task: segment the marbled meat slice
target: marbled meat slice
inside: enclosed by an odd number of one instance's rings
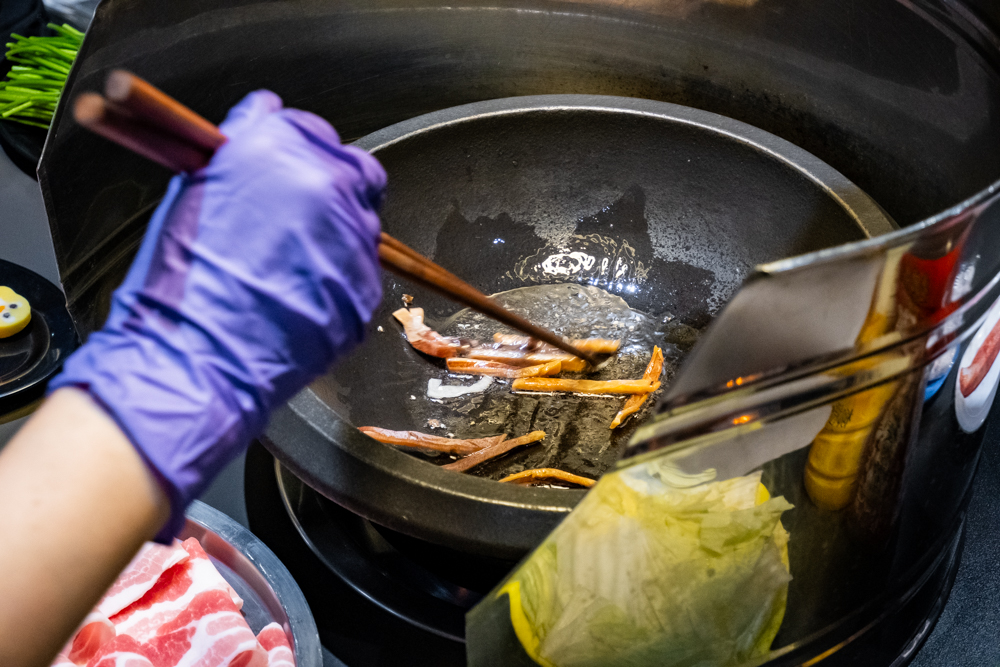
[[[595,354],[614,354],[619,350],[621,340],[590,338],[588,339],[568,339],[569,343],[583,352],[589,352]],[[518,347],[526,349],[556,351],[558,348],[544,342],[527,336],[515,334],[504,334],[496,333],[494,337],[494,342],[501,345]]]
[[[460,355],[465,347],[460,339],[451,337],[446,337],[434,331],[423,322],[424,310],[420,308],[404,308],[394,311],[393,315],[403,326],[407,340],[416,350],[435,357],[446,358]]]
[[[561,370],[562,362],[558,360],[543,364],[518,368],[504,363],[456,357],[445,360],[448,371],[455,373],[487,375],[512,379],[524,377],[550,376],[558,374]]]
[[[191,599],[184,609],[169,621],[158,627],[156,633],[143,643],[132,636],[121,634],[103,646],[99,654],[88,663],[86,667],[268,667],[268,652],[261,646],[231,598],[224,590],[215,589],[200,593]]]
[[[507,476],[499,480],[500,482],[526,486],[557,483],[567,483],[589,488],[595,484],[595,480],[576,475],[555,468],[540,468],[527,470]]]
[[[173,545],[168,546],[146,542],[136,555],[94,609],[109,618],[144,596],[157,582],[165,571],[187,559],[189,554],[176,539]]]
[[[143,643],[157,634],[160,628],[184,612],[197,596],[206,592],[217,591],[226,596],[237,610],[242,607],[242,600],[220,574],[195,538],[189,538],[181,544],[190,557],[163,574],[155,585],[141,598],[111,618],[119,635],[129,635]]]
[[[103,645],[115,638],[116,630],[112,622],[103,614],[98,611],[92,611],[83,621],[71,640],[63,650],[61,654],[73,663],[78,665],[85,664],[97,654]]]
[[[649,394],[636,394],[629,397],[610,425],[611,430],[622,424],[625,419],[639,410],[644,402],[648,399]],[[663,369],[663,355],[661,350],[658,346],[654,346],[652,355],[643,376],[644,380],[659,380]]]
[[[268,655],[268,667],[295,667],[293,650],[288,638],[281,625],[273,622],[263,628],[258,634],[257,639]]]
[[[651,393],[660,387],[660,381],[644,380],[579,380],[555,378],[525,378],[513,380],[512,387],[513,391],[568,392],[586,394],[632,394]]]
[[[145,643],[144,652],[157,667],[268,667],[268,653],[259,643],[236,606],[224,591],[216,589],[203,592],[194,597],[182,612],[170,621],[160,626],[155,635]]]
[[[131,636],[123,635],[115,638],[104,645],[98,655],[86,663],[87,667],[160,667],[152,662],[145,654],[145,648]]]
[[[539,441],[545,438],[546,434],[544,431],[534,431],[526,435],[505,441],[471,454],[457,461],[441,466],[446,469],[456,471],[466,471],[484,462],[502,455],[518,447]]]
[[[359,431],[380,442],[457,455],[467,455],[497,444],[501,442],[506,438],[506,434],[476,439],[461,439],[449,438],[412,431],[395,431],[377,427],[365,426],[357,427]]]

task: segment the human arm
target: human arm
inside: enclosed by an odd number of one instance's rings
[[[88,444],[77,442],[66,396],[86,395],[88,409],[101,411],[117,431],[100,420],[92,422],[102,439],[93,464],[134,462],[124,455],[108,458],[103,448],[123,437],[161,491],[170,511],[158,516],[157,540],[168,541],[183,524],[185,507],[264,427],[271,412],[358,343],[381,296],[377,254],[379,225],[376,213],[386,176],[372,156],[343,144],[326,121],[302,111],[284,108],[274,94],[258,90],[232,109],[220,128],[229,139],[204,170],[175,177],[150,222],[146,237],[125,280],[114,294],[107,322],[65,364],[63,372],[50,383],[51,397],[11,454],[0,459],[6,475],[39,484],[41,495],[54,484],[43,466],[64,449]],[[67,618],[84,615],[95,588],[106,586],[105,568],[119,568],[149,534],[149,515],[141,511],[110,532],[97,570],[73,569],[60,575],[72,580],[72,600],[62,599]],[[41,551],[74,546],[58,535],[58,524],[30,523],[37,536],[18,534],[19,562],[36,555],[41,563],[59,557]],[[36,496],[4,494],[0,514],[15,522],[19,513],[31,517]],[[78,516],[71,494],[58,492],[50,512]],[[0,624],[0,656],[24,639]],[[43,621],[54,628],[39,635],[46,638],[67,632],[61,613]],[[86,521],[110,524],[123,517],[104,514],[99,500]],[[107,485],[76,480],[76,491],[89,494],[107,493]],[[44,438],[48,459],[27,455]],[[119,502],[142,504],[140,497],[125,496]],[[16,610],[22,599],[0,599]],[[31,581],[26,581],[19,594],[30,595]],[[88,465],[79,469],[79,477],[93,472]],[[46,644],[37,655],[60,648]],[[62,450],[48,439],[63,438]],[[0,569],[0,579],[16,576]],[[136,483],[124,490],[135,494]]]
[[[0,602],[0,665],[15,667],[47,667],[79,623],[144,542],[153,538],[170,515],[170,506],[165,493],[116,423],[84,392],[70,387],[55,392],[0,453]]]

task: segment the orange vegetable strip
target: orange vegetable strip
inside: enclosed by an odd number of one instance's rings
[[[486,461],[490,460],[521,446],[536,442],[545,438],[546,434],[544,431],[534,431],[524,436],[504,441],[469,455],[457,461],[441,466],[446,469],[456,471],[466,471]]]
[[[590,394],[629,394],[650,393],[659,388],[661,382],[649,380],[613,380],[607,381],[579,380],[556,378],[525,378],[514,380],[511,387],[515,391],[568,392]]]
[[[582,359],[560,352],[535,352],[527,353],[521,350],[498,350],[485,347],[481,348],[473,348],[465,355],[469,358],[502,363],[519,367],[546,364],[556,360],[562,362],[561,371],[566,372],[580,372],[586,369],[588,363]]]
[[[518,378],[529,377],[550,376],[558,374],[562,371],[563,362],[559,360],[555,360],[547,363],[531,366],[520,369],[514,377]]]
[[[620,340],[592,338],[593,339],[570,339],[569,342],[575,347],[585,352],[590,352],[596,354],[615,354],[620,347]],[[541,348],[551,350],[555,348],[541,341],[526,336],[514,334],[505,334],[495,333],[494,342],[499,344],[520,347]]]
[[[461,352],[463,347],[459,339],[446,337],[434,331],[423,322],[424,312],[423,308],[401,308],[392,314],[402,325],[408,341],[415,349],[428,355],[443,358],[458,356]]]
[[[618,427],[626,418],[639,410],[642,405],[648,398],[649,394],[637,394],[630,397],[615,417],[610,426],[611,429]],[[643,376],[643,379],[650,380],[658,380],[662,373],[663,367],[663,355],[661,349],[655,345],[651,357]]]
[[[451,454],[462,455],[468,455],[501,443],[506,439],[506,434],[476,439],[457,439],[438,436],[412,431],[396,431],[375,427],[365,426],[357,429],[382,443],[413,447]]]
[[[550,468],[535,469],[527,470],[507,476],[499,480],[502,483],[512,483],[518,485],[522,485],[529,486],[536,483],[543,483],[553,481],[557,481],[570,483],[589,488],[595,484],[595,480],[572,474],[558,469]]]
[[[557,360],[544,364],[520,368],[513,366],[496,362],[463,358],[447,358],[446,363],[449,372],[488,375],[507,378],[519,378],[524,377],[547,376],[558,374],[561,370],[562,362]]]

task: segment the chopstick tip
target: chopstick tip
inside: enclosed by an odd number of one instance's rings
[[[105,101],[98,93],[82,93],[75,98],[73,106],[73,117],[80,124],[84,126],[89,126],[101,121],[105,114]]]
[[[135,78],[133,74],[121,69],[116,69],[109,74],[105,84],[105,96],[110,100],[117,102],[122,102],[129,98]]]

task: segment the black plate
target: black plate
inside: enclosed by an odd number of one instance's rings
[[[78,340],[61,291],[54,285],[37,274],[10,262],[0,260],[0,285],[9,287],[29,301],[32,311],[31,321],[25,329],[11,337],[0,339],[0,412],[8,412],[19,408],[42,395],[49,378],[60,369],[64,359],[77,346]]]
[[[0,145],[11,160],[19,169],[37,181],[36,168],[42,151],[47,134],[47,130],[12,121],[0,120]]]

